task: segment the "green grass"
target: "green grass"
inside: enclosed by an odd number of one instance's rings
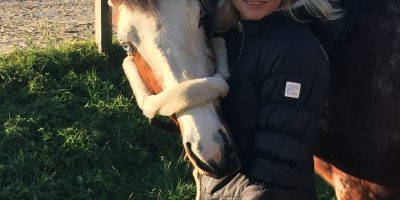
[[[121,69],[122,57],[125,53],[115,46],[110,57],[97,53],[94,45],[90,42],[76,42],[62,45],[56,48],[36,49],[25,51],[17,51],[9,55],[0,55],[0,199],[132,199],[143,200],[147,199],[176,200],[194,199],[195,188],[191,175],[191,168],[186,161],[182,161],[182,148],[177,134],[166,133],[151,127],[136,106],[130,89]],[[319,200],[333,200],[333,191],[317,178]]]

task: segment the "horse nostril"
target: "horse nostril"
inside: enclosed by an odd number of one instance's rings
[[[188,155],[191,161],[194,162],[193,164],[202,170],[210,174],[213,174],[214,172],[214,168],[208,164],[204,162],[199,158],[196,155],[193,151],[192,148],[192,144],[190,142],[186,142],[185,144],[185,148]]]
[[[193,164],[202,171],[208,175],[215,178],[219,178],[226,175],[236,172],[240,168],[240,164],[238,156],[235,145],[229,137],[229,133],[227,133],[221,128],[216,135],[215,133],[213,138],[215,143],[219,144],[220,151],[222,154],[220,159],[214,160],[213,159],[207,160],[203,159],[193,152],[201,153],[203,149],[207,148],[199,144],[195,145],[189,142],[183,143],[187,154],[192,163]]]

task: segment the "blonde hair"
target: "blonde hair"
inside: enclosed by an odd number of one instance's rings
[[[282,0],[282,3],[279,9],[284,11],[288,13],[292,18],[298,21],[304,21],[294,12],[303,5],[309,14],[322,20],[333,20],[341,17],[342,15],[341,10],[335,8],[330,4],[328,0]],[[232,0],[218,0],[217,4],[212,17],[213,30],[217,32],[223,32],[235,26],[237,22],[239,16],[238,12],[233,5]]]

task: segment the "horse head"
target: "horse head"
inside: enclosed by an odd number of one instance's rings
[[[118,39],[129,53],[123,64],[125,72],[132,86],[138,87],[135,83],[140,81],[130,79],[129,73],[134,73],[130,67],[135,64],[138,68],[142,65],[147,65],[148,70],[139,70],[139,73],[145,84],[140,87],[146,87],[155,94],[160,90],[165,91],[189,80],[198,80],[212,76],[215,72],[215,60],[203,27],[203,8],[200,0],[109,0],[109,4],[113,9],[113,24],[116,29]],[[184,148],[188,157],[197,170],[204,174],[217,178],[236,171],[240,166],[235,148],[229,132],[218,112],[218,102],[205,102],[196,106],[174,113],[179,123]],[[195,94],[196,98],[201,98],[209,92],[198,88],[193,91],[203,93]],[[138,92],[133,89],[136,97]],[[169,100],[168,95],[164,99]],[[136,99],[139,105],[140,100]]]

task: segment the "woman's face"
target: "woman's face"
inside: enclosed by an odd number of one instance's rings
[[[269,15],[275,11],[280,5],[282,0],[232,0],[234,7],[238,10],[240,14],[240,18],[244,20],[259,20]]]

